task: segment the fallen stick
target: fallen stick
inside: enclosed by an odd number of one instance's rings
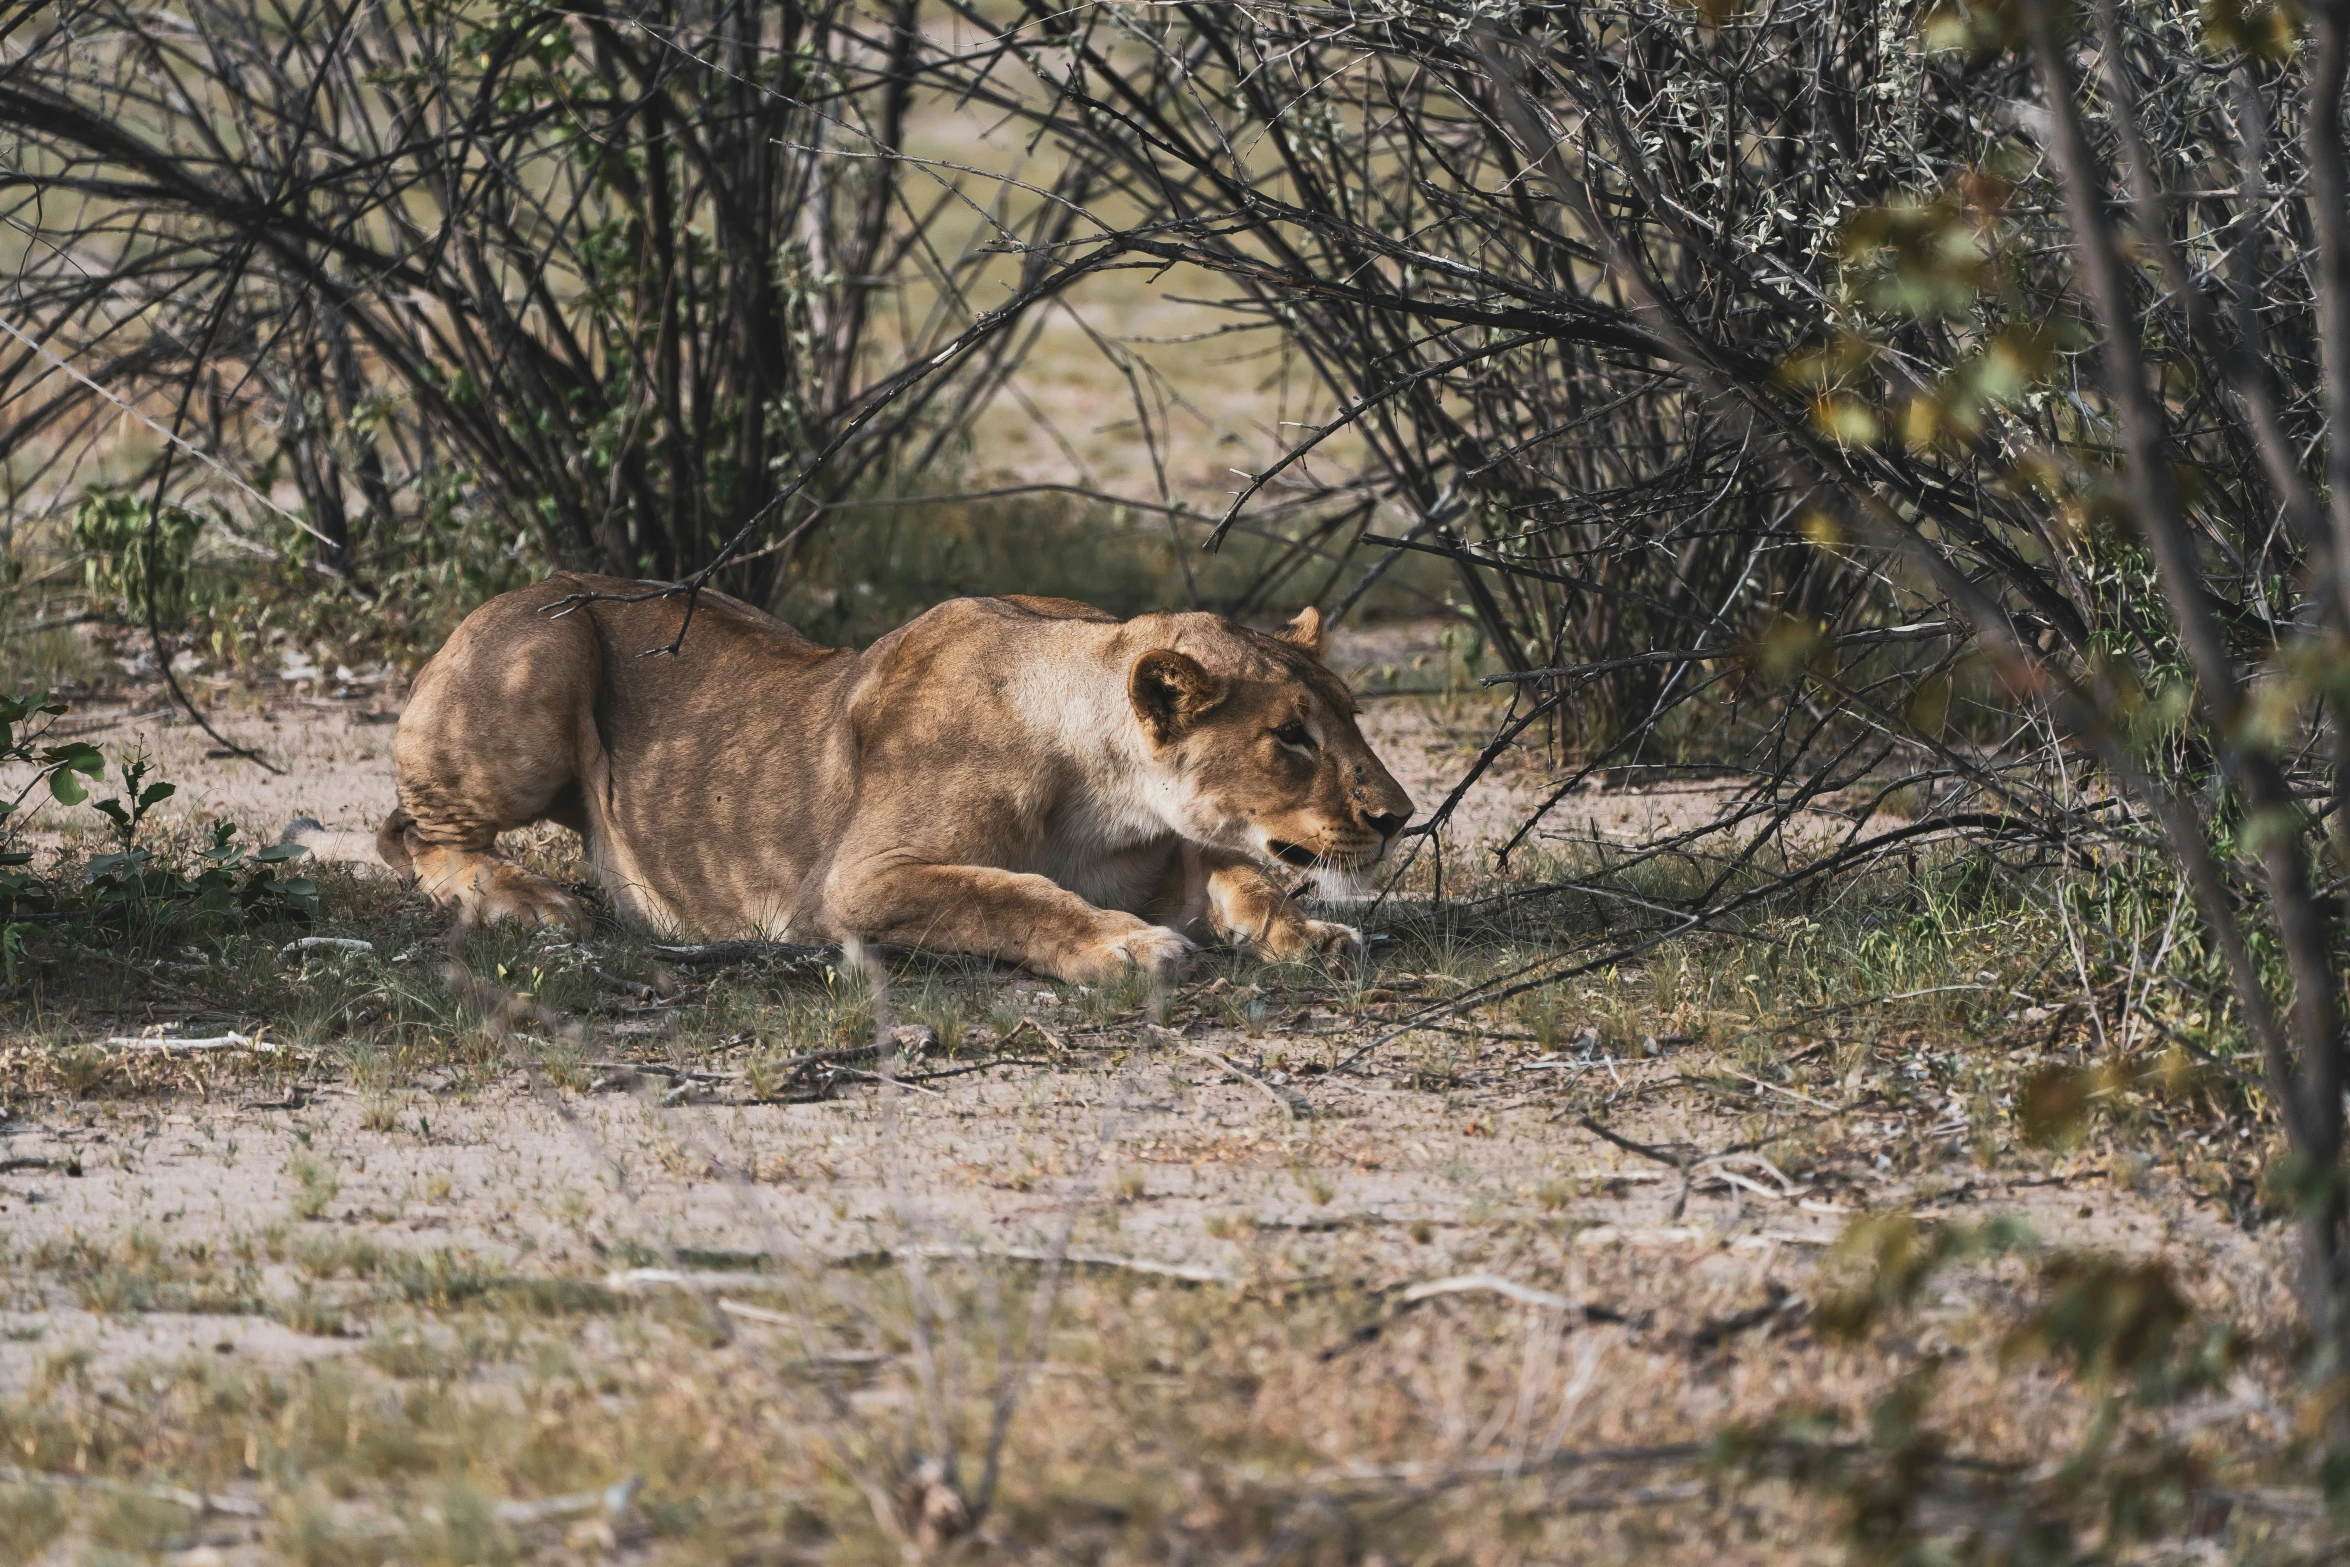
[[[591,1068],[608,1071],[649,1073],[667,1077],[677,1081],[716,1083],[740,1081],[744,1075],[739,1073],[708,1073],[673,1067],[662,1063],[609,1060],[599,1060],[586,1063]]]
[[[598,1491],[579,1492],[548,1498],[523,1501],[510,1500],[495,1504],[494,1513],[500,1522],[512,1525],[526,1525],[584,1514],[600,1512],[615,1523],[627,1515],[642,1484],[642,1477],[632,1476]]]
[[[804,1327],[804,1319],[791,1313],[777,1311],[726,1298],[716,1300],[717,1309],[731,1317],[764,1325],[797,1328]],[[814,1364],[831,1367],[852,1367],[882,1364],[894,1358],[886,1352],[871,1350],[816,1351],[810,1358]]]
[[[1794,1090],[1753,1077],[1733,1069],[1725,1068],[1729,1075],[1773,1093],[1780,1094],[1800,1102],[1826,1111],[1835,1112],[1839,1107]]]
[[[15,1484],[43,1485],[60,1489],[85,1490],[165,1502],[202,1515],[266,1518],[269,1512],[262,1503],[251,1498],[188,1490],[178,1487],[140,1484],[103,1478],[0,1466],[0,1479]]]
[[[1009,1066],[1053,1067],[1055,1062],[1037,1058],[1006,1056],[999,1055],[963,1066],[917,1074],[901,1074],[897,1080],[909,1086]]]
[[[658,994],[653,986],[644,982],[626,979],[611,974],[600,967],[590,965],[590,972],[607,987],[645,1003],[653,1002]]]
[[[1615,1309],[1572,1299],[1490,1273],[1472,1273],[1428,1281],[1406,1288],[1391,1306],[1350,1332],[1346,1338],[1323,1348],[1316,1358],[1326,1364],[1357,1346],[1377,1340],[1396,1317],[1429,1300],[1453,1294],[1492,1293],[1524,1305],[1573,1313],[1586,1322],[1626,1324],[1633,1320]]]
[[[1589,1314],[1591,1308],[1586,1304],[1490,1273],[1475,1273],[1455,1276],[1423,1283],[1407,1289],[1400,1298],[1402,1305],[1407,1307],[1443,1295],[1478,1292],[1495,1293],[1522,1304]]]
[[[1575,1232],[1571,1243],[1578,1249],[1589,1249],[1612,1244],[1651,1245],[1676,1245],[1715,1242],[1720,1238],[1715,1230],[1690,1226],[1638,1226],[1629,1228],[1603,1223]]]
[[[838,946],[815,946],[787,943],[737,940],[681,945],[653,944],[647,949],[669,961],[722,966],[777,958],[794,964],[833,963],[841,956]]]
[[[284,963],[290,958],[306,955],[314,950],[327,949],[363,954],[373,954],[376,949],[372,942],[355,938],[324,936],[306,936],[289,942],[279,949],[276,956],[279,963]]]
[[[1274,1101],[1291,1120],[1312,1112],[1311,1104],[1302,1093],[1284,1090],[1256,1076],[1213,1049],[1203,1046],[1183,1046],[1184,1053],[1213,1062]]]
[[[170,1053],[236,1049],[274,1049],[274,1046],[264,1046],[256,1039],[233,1031],[224,1035],[198,1038],[167,1038],[156,1036],[113,1036],[96,1042],[103,1047],[133,1051]]]
[[[1638,1142],[1620,1135],[1588,1116],[1578,1118],[1579,1126],[1621,1149],[1685,1173],[1693,1159],[1697,1157],[1694,1148],[1684,1154]]]
[[[1713,1179],[1751,1191],[1761,1196],[1775,1200],[1790,1200],[1788,1193],[1771,1189],[1763,1184],[1724,1168],[1712,1168],[1704,1171],[1699,1179]]]
[[[1065,1051],[1069,1049],[1068,1041],[1043,1027],[1033,1016],[1023,1015],[1022,1019],[999,1038],[997,1044],[999,1051],[1025,1030],[1033,1030],[1053,1049]]]
[[[1800,1195],[1805,1188],[1788,1176],[1768,1159],[1752,1151],[1735,1151],[1716,1156],[1705,1162],[1722,1164],[1739,1163],[1759,1168],[1780,1184],[1784,1195]]]
[[[794,1314],[776,1311],[721,1297],[715,1303],[718,1310],[730,1316],[767,1325],[796,1327],[801,1325],[802,1319]]]
[[[1083,1251],[1057,1253],[1043,1249],[1018,1247],[982,1249],[938,1244],[834,1255],[820,1260],[824,1267],[847,1267],[897,1261],[914,1255],[929,1260],[1001,1260],[1039,1265],[1061,1264],[1081,1268],[1132,1272],[1190,1283],[1238,1286],[1247,1282],[1236,1275],[1210,1267]],[[683,1270],[660,1268],[639,1268],[610,1272],[604,1283],[614,1291],[654,1288],[716,1289],[761,1287],[762,1274],[737,1270]]]
[[[831,1070],[850,1077],[859,1078],[878,1083],[895,1085],[935,1097],[945,1097],[942,1091],[923,1086],[919,1083],[894,1074],[879,1074],[844,1065],[834,1065]]]

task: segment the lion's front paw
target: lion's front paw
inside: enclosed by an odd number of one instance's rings
[[[1361,958],[1368,948],[1363,934],[1359,928],[1340,923],[1309,920],[1305,922],[1305,937],[1312,950],[1333,959],[1353,960]]]
[[[1365,954],[1366,946],[1361,930],[1347,925],[1301,917],[1276,923],[1254,944],[1263,955],[1281,961],[1320,957],[1332,960],[1354,960]]]
[[[586,913],[580,902],[545,879],[505,862],[492,862],[477,874],[468,895],[459,896],[460,918],[469,925],[508,919],[528,925],[561,926],[583,931],[589,926]]]
[[[1194,944],[1179,933],[1162,926],[1140,924],[1089,944],[1058,964],[1058,977],[1073,983],[1095,984],[1139,971],[1160,982],[1173,980],[1185,959],[1195,950]]]

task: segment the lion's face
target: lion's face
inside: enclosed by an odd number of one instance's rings
[[[1159,763],[1171,824],[1192,840],[1312,872],[1323,896],[1344,899],[1367,895],[1370,872],[1413,813],[1413,803],[1363,740],[1347,688],[1319,662],[1321,627],[1317,613],[1308,609],[1278,638],[1236,631],[1230,644],[1198,648],[1203,658],[1167,647],[1146,652],[1133,662],[1128,687],[1138,721]]]

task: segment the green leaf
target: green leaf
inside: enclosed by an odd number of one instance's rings
[[[310,852],[307,846],[299,843],[278,843],[261,847],[252,854],[252,859],[265,864],[297,858]]]
[[[87,798],[87,791],[69,767],[59,766],[49,773],[48,780],[51,794],[60,804],[71,805],[79,804]]]
[[[137,807],[142,812],[176,794],[176,786],[168,782],[159,782],[142,791],[137,798]]]
[[[96,747],[83,742],[72,742],[58,749],[58,758],[64,765],[93,779],[103,778],[105,769],[103,754]]]

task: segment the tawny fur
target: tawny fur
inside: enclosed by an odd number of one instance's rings
[[[644,584],[564,573],[475,610],[420,674],[396,734],[399,804],[377,836],[380,858],[465,919],[581,924],[578,900],[496,854],[499,833],[547,819],[572,827],[620,911],[671,932],[873,941],[995,956],[1077,983],[1136,967],[1164,972],[1209,933],[1278,957],[1359,946],[1351,928],[1310,918],[1276,880],[1276,855],[1336,885],[1360,883],[1413,806],[1361,738],[1346,688],[1319,663],[1320,623],[1311,610],[1276,638],[1203,614],[1154,614],[1123,622],[1078,603],[1032,598],[955,600],[859,651],[822,647],[740,602],[705,592],[679,653],[641,656],[675,637],[682,600],[559,606],[569,594],[642,592]]]

